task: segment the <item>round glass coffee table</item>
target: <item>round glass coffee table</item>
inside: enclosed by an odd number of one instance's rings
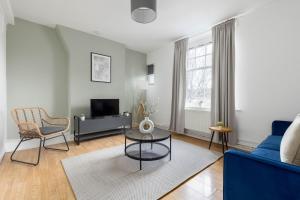
[[[169,159],[171,160],[171,133],[168,131],[160,129],[155,128],[153,132],[150,134],[146,134],[140,133],[138,129],[135,129],[127,130],[125,134],[125,155],[140,162],[140,171],[142,168],[142,161],[150,161],[159,160],[169,155]],[[169,145],[162,143],[162,141],[166,140],[169,139]],[[127,145],[127,139],[132,141],[134,142]]]

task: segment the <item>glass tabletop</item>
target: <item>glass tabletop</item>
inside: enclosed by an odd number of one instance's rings
[[[145,134],[138,131],[140,130],[136,129],[127,130],[125,134],[125,137],[129,139],[134,141],[151,142],[161,141],[166,139],[170,137],[171,133],[169,131],[156,128],[155,128],[153,132],[150,134]]]

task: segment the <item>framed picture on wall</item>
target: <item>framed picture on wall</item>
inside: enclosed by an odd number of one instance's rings
[[[91,53],[91,81],[94,82],[98,82],[111,83],[111,56],[104,55],[92,52]]]

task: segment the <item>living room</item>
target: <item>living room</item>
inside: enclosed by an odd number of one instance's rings
[[[71,1],[63,0],[42,1],[0,0],[1,37],[0,64],[0,184],[1,188],[0,199],[223,199],[227,200],[250,199],[264,200],[300,199],[299,187],[300,181],[300,104],[299,86],[300,60],[299,52],[300,38],[299,12],[300,0],[215,0],[211,1],[147,0],[118,1],[114,0]]]

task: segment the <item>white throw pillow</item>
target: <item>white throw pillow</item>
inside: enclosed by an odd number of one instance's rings
[[[286,131],[282,139],[280,147],[280,157],[282,162],[285,162],[290,164],[299,165],[300,167],[300,114],[298,114],[292,123]]]

